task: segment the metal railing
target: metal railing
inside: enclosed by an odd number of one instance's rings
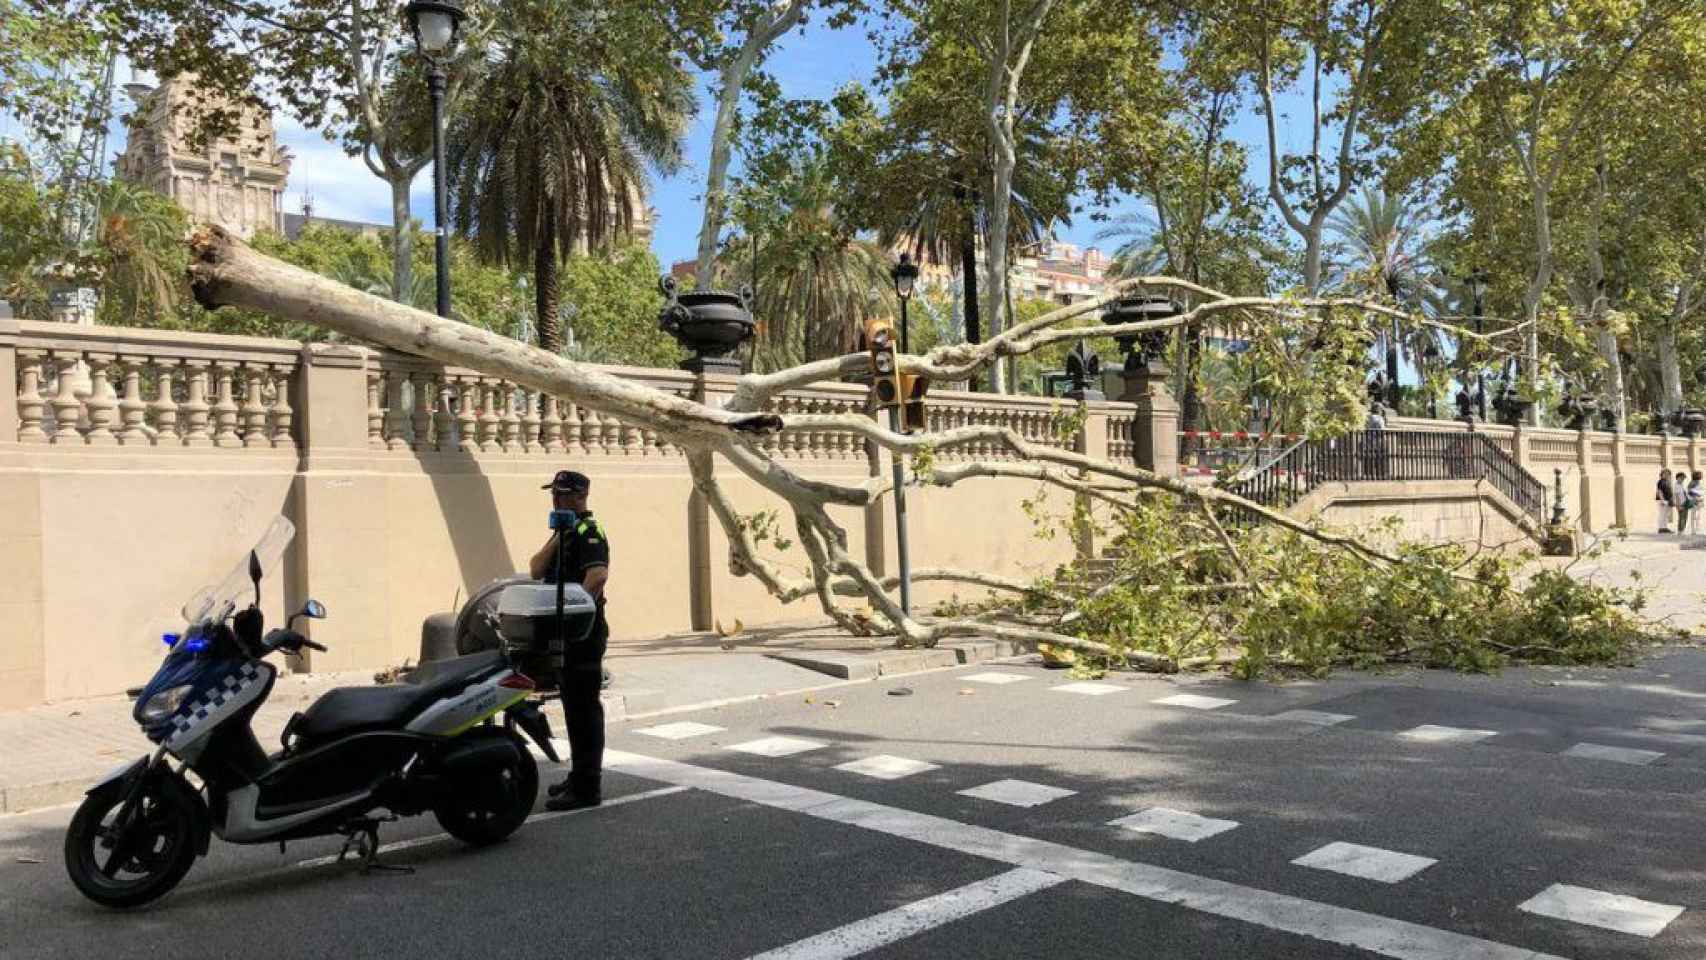
[[[1291,507],[1324,483],[1393,482],[1469,479],[1488,482],[1538,524],[1544,521],[1546,491],[1543,483],[1527,472],[1500,444],[1481,434],[1396,430],[1367,430],[1330,440],[1301,442],[1257,470],[1227,483],[1226,490],[1277,511]]]

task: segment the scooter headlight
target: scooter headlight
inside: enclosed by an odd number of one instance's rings
[[[138,719],[145,724],[157,723],[174,714],[182,704],[193,688],[193,684],[183,684],[158,693],[148,699],[142,706],[138,713]]]

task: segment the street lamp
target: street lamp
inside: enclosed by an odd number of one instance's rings
[[[909,343],[908,303],[913,292],[919,272],[917,265],[912,262],[909,254],[903,252],[899,256],[899,260],[892,268],[890,274],[901,308],[901,354],[910,353]]]
[[[1483,300],[1489,278],[1485,270],[1477,266],[1464,279],[1472,300],[1472,311],[1478,335],[1484,333]],[[1484,423],[1486,419],[1486,399],[1484,387],[1484,377],[1481,367],[1477,364],[1476,373],[1476,394],[1475,398],[1478,416]]]
[[[418,51],[428,62],[428,84],[432,102],[436,251],[436,310],[440,317],[450,317],[448,245],[447,173],[445,167],[443,123],[443,102],[447,80],[442,66],[454,53],[465,12],[457,4],[443,0],[411,0],[404,9]],[[404,229],[406,225],[397,225],[395,229]]]

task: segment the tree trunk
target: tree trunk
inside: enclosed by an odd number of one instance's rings
[[[538,344],[541,348],[554,354],[561,353],[564,337],[560,322],[559,301],[559,260],[557,246],[557,228],[554,208],[547,206],[534,259],[536,313]]]
[[[722,69],[717,110],[711,136],[711,153],[707,170],[703,214],[698,246],[696,273],[699,289],[709,289],[713,284],[712,278],[724,211],[727,171],[731,157],[732,128],[738,111],[741,88],[753,57],[744,51]]]
[[[394,173],[388,180],[392,195],[393,235],[393,259],[392,298],[398,302],[411,303],[413,288],[412,257],[415,237],[410,210],[410,189],[414,178],[413,174]]]
[[[1599,351],[1606,364],[1605,381],[1605,390],[1619,430],[1624,428],[1626,410],[1625,387],[1624,375],[1617,340],[1612,331],[1602,326],[1597,332],[1596,340]]]
[[[1683,393],[1677,344],[1677,332],[1674,325],[1666,324],[1660,326],[1655,338],[1655,349],[1662,387],[1660,402],[1660,412],[1666,417],[1682,409]]]
[[[1203,430],[1204,413],[1200,390],[1201,366],[1205,342],[1201,324],[1195,324],[1183,329],[1184,339],[1184,384],[1181,405],[1181,420],[1180,429],[1185,432]]]
[[[980,305],[974,234],[976,221],[968,216],[967,233],[961,244],[960,256],[964,291],[964,319],[966,342],[974,344],[982,343],[982,330],[980,322]]]
[[[997,157],[992,178],[992,201],[989,208],[990,231],[986,241],[986,287],[989,295],[990,311],[988,330],[992,337],[999,336],[1006,327],[1005,305],[1008,282],[1007,244],[1010,215],[1011,181],[1014,159],[1010,144],[996,144]],[[991,393],[1003,394],[1007,392],[1005,358],[1000,358],[990,368]]]

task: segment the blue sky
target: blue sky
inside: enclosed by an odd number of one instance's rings
[[[295,154],[284,210],[298,213],[304,195],[311,195],[317,216],[390,223],[388,185],[372,175],[358,158],[347,156],[340,147],[282,115],[276,118],[280,138]],[[848,82],[868,80],[875,68],[875,51],[861,25],[832,30],[823,25],[811,25],[782,39],[766,63],[790,97],[824,98]],[[688,136],[686,164],[676,176],[656,179],[651,202],[660,214],[654,249],[663,265],[694,256],[713,111],[706,76],[701,78],[701,109]],[[1251,181],[1265,185],[1266,146],[1263,120],[1247,105],[1231,127],[1231,135],[1249,148]],[[412,193],[412,214],[430,227],[432,215],[430,168],[417,178]],[[1061,240],[1090,245],[1099,226],[1085,214],[1057,233]],[[1280,133],[1282,150],[1308,149],[1308,128],[1282,122]],[[1127,199],[1109,212],[1145,209],[1146,205]],[[109,154],[116,154],[123,146],[123,129],[116,129]],[[122,66],[117,77],[120,83],[133,79]],[[1282,112],[1289,105],[1282,97]]]

